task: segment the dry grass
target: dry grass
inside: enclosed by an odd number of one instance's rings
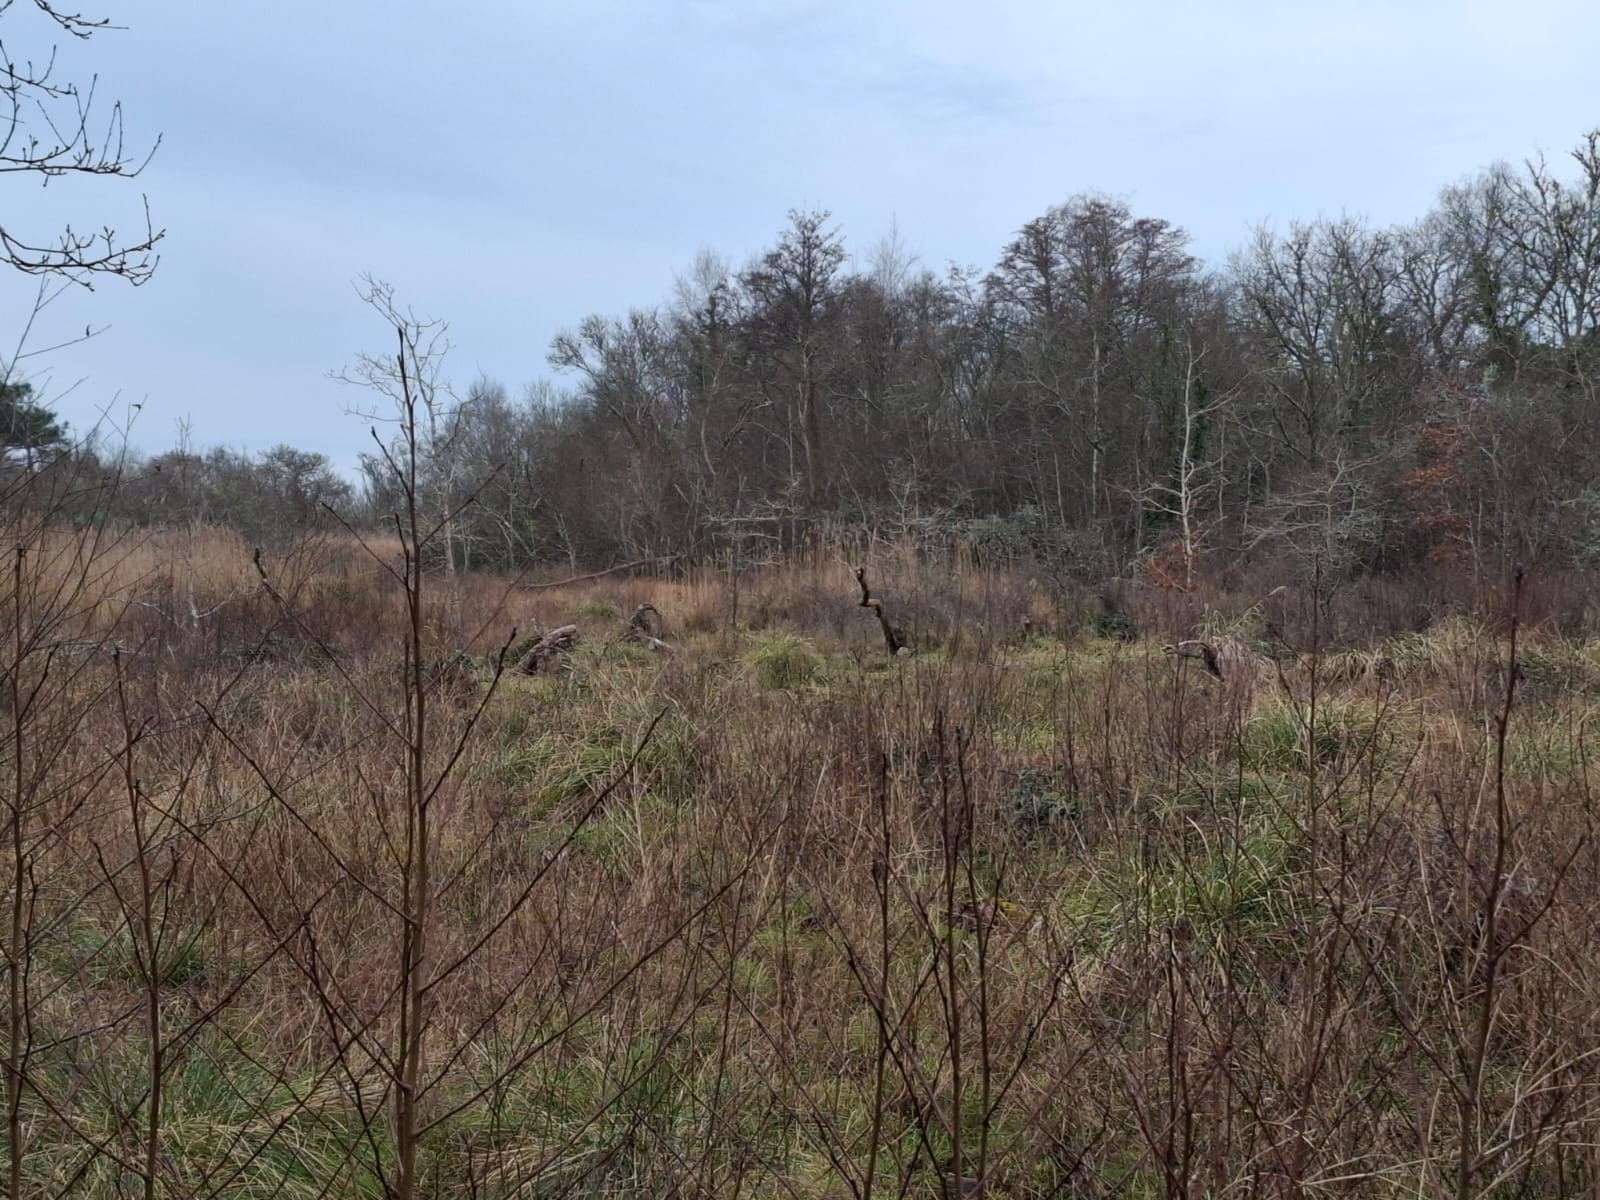
[[[436,579],[428,654],[469,656],[431,695],[430,769],[465,747],[433,801],[426,1090],[419,1099],[427,1185],[439,1196],[938,1196],[958,1175],[1004,1196],[1582,1195],[1599,1186],[1600,870],[1587,756],[1600,695],[1597,644],[1553,622],[1522,630],[1516,699],[1498,768],[1496,712],[1506,693],[1504,610],[1442,616],[1421,633],[1359,624],[1370,595],[1318,614],[1297,598],[1121,592],[1133,640],[1097,637],[1098,594],[885,551],[868,563],[874,588],[920,653],[891,663],[845,562],[824,555],[731,579],[712,571],[527,591],[492,578],[463,581],[459,645]],[[114,638],[125,653],[75,655],[70,677],[32,652],[7,658],[10,677],[47,681],[25,745],[7,741],[4,786],[22,805],[28,869],[5,882],[7,910],[24,909],[28,1054],[7,1138],[26,1137],[23,1194],[116,1195],[145,1183],[158,1195],[379,1195],[390,1168],[405,776],[390,729],[405,720],[397,591],[353,546],[330,542],[263,562],[277,595],[263,591],[248,548],[217,530],[181,530],[126,545],[65,629],[73,639]],[[1158,646],[1204,627],[1259,644],[1271,657],[1251,688],[1220,686]],[[512,633],[572,621],[586,638],[566,673],[494,681],[493,656]],[[671,655],[623,643],[625,618],[647,599],[663,613]],[[152,1077],[164,1084],[159,1156],[143,1155]],[[42,592],[25,588],[6,618],[26,626]]]

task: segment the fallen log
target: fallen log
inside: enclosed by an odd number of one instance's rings
[[[531,675],[549,671],[555,665],[569,656],[580,640],[577,625],[567,625],[553,629],[541,636],[512,668],[517,673]]]
[[[670,555],[661,557],[642,559],[615,565],[605,569],[556,581],[541,583],[525,583],[520,586],[523,591],[538,591],[558,588],[602,578],[637,568],[667,568],[682,560],[682,555]]]

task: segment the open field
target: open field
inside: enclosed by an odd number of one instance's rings
[[[873,548],[859,561],[918,653],[891,660],[842,553],[742,574],[598,579],[536,591],[504,578],[390,575],[343,542],[261,559],[268,587],[233,534],[202,529],[96,546],[59,534],[7,565],[0,774],[6,793],[5,1161],[19,1195],[380,1196],[405,1155],[437,1196],[1566,1196],[1600,1186],[1600,863],[1589,749],[1600,707],[1600,648],[1574,582],[1530,578],[1519,599],[1499,579],[1451,605],[1418,583],[1244,597],[1119,586],[1115,601],[1015,572]],[[495,669],[512,632],[569,623],[583,639],[558,670],[526,676]],[[1220,681],[1160,645],[1199,634],[1234,648]],[[665,653],[626,640],[626,619],[644,601],[660,610]],[[424,589],[410,622],[404,578]]]
[[[1600,132],[1570,124],[1593,106],[1599,7],[1537,2],[1503,15],[1403,5],[689,3],[207,6],[0,0],[0,294],[11,314],[0,338],[0,1200],[1600,1200],[1600,816],[1590,752],[1600,719]]]

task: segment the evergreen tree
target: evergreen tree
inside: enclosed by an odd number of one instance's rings
[[[54,413],[33,399],[32,385],[26,382],[18,383],[0,382],[0,453],[6,458],[20,457],[30,466],[40,458],[65,448],[67,440],[65,428]]]

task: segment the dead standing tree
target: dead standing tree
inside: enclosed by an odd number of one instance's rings
[[[904,632],[890,622],[883,610],[880,600],[872,596],[866,580],[864,567],[857,567],[854,572],[861,589],[860,606],[872,610],[880,623],[888,652],[891,657],[908,657],[913,653],[906,641]]]
[[[408,429],[402,419],[370,409],[353,411],[372,423],[377,452],[362,456],[375,509],[391,506],[398,512],[415,502],[430,561],[436,560],[444,566],[448,624],[456,650],[465,646],[466,634],[460,574],[467,560],[463,515],[500,470],[492,466],[484,479],[467,479],[460,449],[470,423],[472,401],[459,401],[441,372],[450,347],[446,322],[420,318],[399,305],[392,285],[367,275],[358,284],[358,294],[399,336],[398,356],[361,354],[354,366],[329,374],[332,380],[373,390],[395,406],[394,412],[416,415],[416,429]],[[376,431],[380,421],[396,427],[400,436],[388,443]],[[402,482],[396,468],[407,473]],[[414,496],[405,489],[415,483]]]
[[[1173,418],[1177,427],[1176,461],[1167,480],[1151,484],[1145,491],[1145,501],[1153,512],[1176,522],[1179,536],[1176,546],[1180,563],[1184,591],[1194,587],[1194,571],[1205,537],[1207,522],[1200,520],[1199,512],[1209,485],[1213,491],[1216,484],[1207,478],[1216,476],[1220,465],[1217,457],[1207,457],[1203,446],[1208,422],[1234,399],[1231,391],[1207,400],[1206,384],[1200,369],[1210,347],[1196,345],[1193,335],[1185,337],[1182,345],[1183,361],[1182,392]]]

